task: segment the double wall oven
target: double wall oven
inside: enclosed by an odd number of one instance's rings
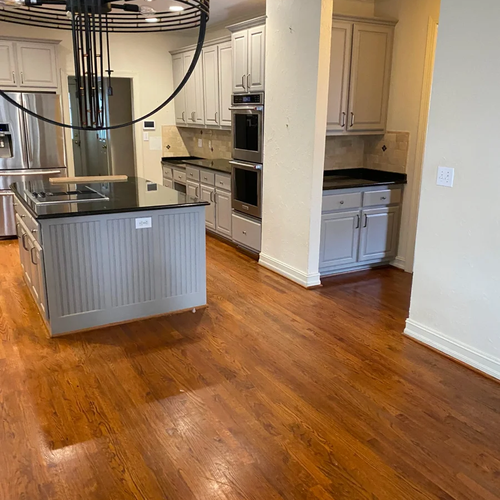
[[[262,175],[263,153],[264,111],[264,93],[255,93],[253,94],[237,94],[232,96],[232,167],[232,207],[235,211],[249,215],[261,219],[262,211]]]

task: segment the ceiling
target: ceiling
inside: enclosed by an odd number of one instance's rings
[[[213,25],[235,20],[248,18],[254,15],[264,14],[265,10],[266,0],[210,0],[210,24]]]

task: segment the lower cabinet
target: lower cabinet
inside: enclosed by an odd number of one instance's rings
[[[320,251],[320,261],[322,267],[331,267],[343,265],[354,264],[357,262],[360,220],[360,210],[350,212],[327,214],[322,217],[322,221]]]
[[[216,230],[216,209],[214,196],[215,194],[215,188],[211,186],[207,186],[201,185],[201,197],[202,201],[205,201],[211,204],[205,207],[206,210],[205,215],[206,227],[212,230]]]
[[[372,265],[387,263],[396,258],[399,239],[401,188],[389,189],[384,186],[384,190],[372,190],[357,192],[351,190],[347,192],[337,191],[333,193],[325,193],[323,200],[323,210],[321,226],[320,257],[320,273],[324,275],[335,274],[354,270]],[[340,210],[338,207],[344,206],[350,204],[349,209]],[[381,204],[388,203],[384,206],[371,207],[375,203]],[[357,207],[349,200],[356,200]],[[384,196],[377,197],[379,191]],[[340,199],[338,204],[333,203]]]
[[[188,181],[186,185],[186,193],[187,195],[192,197],[197,198],[199,197],[200,185],[197,183],[193,183]]]
[[[164,177],[163,181],[163,185],[166,187],[173,189],[173,180],[171,179],[165,179]]]
[[[216,231],[221,234],[228,237],[232,237],[232,212],[231,193],[223,190],[217,189],[215,194],[216,198]]]
[[[238,243],[247,248],[257,252],[261,252],[261,232],[262,234],[261,222],[233,212],[232,215],[233,240]]]
[[[383,260],[396,257],[398,241],[399,211],[399,207],[384,208],[363,210],[362,214],[363,220],[363,226],[361,230],[358,261],[362,262],[377,259]]]

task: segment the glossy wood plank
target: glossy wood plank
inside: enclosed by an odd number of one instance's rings
[[[435,499],[486,500],[500,498],[500,385],[402,336],[408,312],[411,276],[391,268],[331,278],[320,289],[308,291],[259,266],[254,260],[210,236],[207,244],[209,308],[201,311],[126,324],[50,340],[22,279],[16,241],[0,241],[0,500],[37,499],[304,500],[431,500]]]

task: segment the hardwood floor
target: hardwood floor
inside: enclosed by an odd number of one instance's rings
[[[397,270],[387,269],[333,278],[320,290],[307,291],[258,266],[254,261],[212,238],[208,238],[208,310],[151,320],[50,340],[21,277],[16,242],[0,242],[0,500],[76,499],[261,500],[385,499],[389,500],[500,499],[500,385],[401,336],[409,306],[410,276]]]

